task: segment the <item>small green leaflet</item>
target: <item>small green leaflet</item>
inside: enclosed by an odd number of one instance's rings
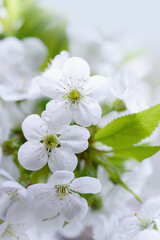
[[[101,142],[106,145],[110,146],[114,148],[128,147],[133,145],[150,136],[157,127],[159,123],[160,119],[160,104],[157,105],[152,107],[148,109],[141,112],[123,116],[114,120],[106,126],[98,131],[95,135],[95,140]]]
[[[160,151],[160,146],[133,146],[125,148],[120,148],[114,149],[110,152],[113,152],[115,155],[116,156],[120,157],[133,158],[139,161],[140,162],[145,159],[150,157],[155,154],[159,151]]]

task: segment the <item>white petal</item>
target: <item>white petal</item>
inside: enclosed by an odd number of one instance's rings
[[[48,50],[44,43],[38,38],[32,37],[28,37],[23,39],[24,46],[26,50],[25,53],[25,61],[31,68],[38,69],[44,62],[47,56]]]
[[[13,180],[12,176],[6,171],[4,169],[0,169],[0,182],[6,180]]]
[[[8,196],[10,199],[11,200],[16,199],[22,203],[22,201],[24,205],[26,205],[30,202],[31,198],[28,196],[28,192],[27,192],[26,188],[25,188],[17,182],[13,181],[7,181],[3,183],[0,187],[0,191],[2,191],[6,192]]]
[[[25,119],[22,124],[22,128],[24,135],[27,140],[34,141],[36,142],[41,140],[45,135],[46,137],[47,126],[45,122],[36,114],[31,114],[33,115],[30,115],[26,118]]]
[[[157,198],[151,198],[149,199],[145,202],[144,203],[142,206],[142,207],[138,214],[139,216],[140,217],[145,218],[149,218],[156,217],[160,215],[160,197],[155,197]]]
[[[93,124],[94,125],[96,125],[100,119],[101,117],[101,109],[98,103],[84,100],[82,100],[77,106],[77,110],[74,111],[74,113],[73,118],[76,123],[82,126],[87,127],[88,127]]]
[[[0,162],[2,159],[3,152],[1,146],[0,148]]]
[[[46,111],[44,113],[47,118],[53,123],[58,124],[56,125],[61,124],[61,125],[63,124],[70,123],[72,119],[73,115],[73,111],[72,107],[70,103],[66,101],[61,102],[52,100],[46,106]]]
[[[137,236],[136,234],[135,238],[132,239],[134,240],[159,240],[160,238],[160,233],[158,231],[154,230],[151,230],[147,229],[143,231],[141,231]]]
[[[7,192],[11,190],[13,192],[17,190],[15,189],[20,190],[18,189],[23,189],[23,188],[18,182],[14,181],[7,181],[3,183],[0,188],[0,191],[4,191]]]
[[[14,225],[15,225],[17,231],[21,232],[25,231],[30,227],[33,222],[33,218],[32,209],[24,206],[20,203],[18,202],[16,202],[12,204],[8,210],[6,216],[6,220],[10,223]],[[24,227],[23,225],[24,223]]]
[[[87,62],[81,58],[75,57],[71,57],[73,58],[69,58],[64,64],[63,67],[63,71],[67,79],[68,78],[69,78],[72,86],[76,86],[82,83],[83,82],[88,80],[90,75],[90,70],[89,66]]]
[[[21,240],[30,240],[27,234],[23,233],[22,233],[19,235],[20,239]],[[15,238],[12,239],[15,240]]]
[[[3,237],[3,239],[1,238],[3,234],[7,228],[8,226],[8,222],[6,220],[4,223],[0,224],[0,239],[5,240]],[[8,240],[8,239],[7,238],[7,240]]]
[[[74,220],[82,220],[86,215],[88,210],[88,206],[87,201],[83,198],[82,198],[77,194],[70,194],[65,197],[65,201],[62,208],[60,210],[61,214],[65,217],[65,219],[69,221]]]
[[[94,76],[90,78],[87,84],[83,93],[84,95],[89,97],[93,99],[93,101],[98,101],[98,102],[102,101],[106,98],[108,91],[108,79],[102,76],[97,76],[99,75],[95,76]]]
[[[67,148],[60,147],[53,150],[49,159],[48,164],[51,171],[54,172],[60,170],[65,170],[74,171],[77,165],[77,158],[73,152],[68,148]]]
[[[71,149],[67,148],[60,147],[60,148],[55,149],[52,153],[50,158],[48,162],[49,167],[52,172],[58,171],[59,170],[63,170],[74,171],[77,165],[77,158],[76,156]]]
[[[32,185],[27,188],[29,193],[34,196],[35,196],[35,210],[36,218],[39,220],[47,218],[50,218],[56,215],[59,211],[57,200],[59,201],[59,198],[56,197],[57,192],[55,191],[53,183],[52,185],[46,184],[35,184],[33,185]]]
[[[49,132],[54,135],[59,134],[61,135],[68,127],[69,125],[69,123],[65,124],[59,124],[61,125],[57,124],[56,124],[48,120],[48,124]],[[60,141],[60,140],[57,136],[58,140],[59,143]]]
[[[85,128],[78,126],[74,125],[76,126],[70,126],[62,133],[60,137],[60,141],[59,141],[62,147],[66,147],[66,146],[71,148],[72,149],[74,153],[78,153],[82,152],[88,148],[88,139],[90,136],[90,135],[89,131]]]
[[[50,178],[48,182],[48,184],[53,185],[51,186],[56,185],[62,185],[66,184],[70,182],[74,179],[74,173],[70,171],[64,170],[60,170],[62,171],[56,171]]]
[[[74,179],[70,186],[70,188],[76,191],[77,192],[84,193],[84,194],[88,193],[92,193],[95,194],[101,191],[101,184],[99,180],[95,178],[91,177],[82,177]]]
[[[68,223],[65,227],[60,229],[60,234],[61,232],[62,236],[68,239],[73,239],[77,238],[76,239],[81,235],[84,230],[84,228],[83,224],[79,221],[74,222],[76,221]]]
[[[32,170],[38,170],[42,168],[47,163],[48,159],[48,155],[47,153],[44,145],[40,143],[32,143],[27,141],[27,142],[23,144],[20,148],[18,152],[18,159],[20,163],[25,169]]]
[[[28,92],[28,99],[36,99],[42,97],[43,97],[43,95],[40,90],[39,83],[39,81],[40,77],[38,76],[34,78],[31,80],[31,81]]]
[[[11,88],[7,86],[1,85],[0,88],[0,92],[1,98],[5,101],[20,101],[28,98],[28,94],[26,93],[20,93]]]
[[[55,57],[52,61],[50,66],[48,67],[51,68],[55,68],[62,69],[64,63],[69,57],[69,53],[66,51],[61,51],[60,54],[59,54],[56,56]]]
[[[59,204],[60,200],[59,197],[56,197],[57,193],[52,189],[52,191],[49,191],[42,194],[38,196],[37,196],[36,200],[35,211],[37,219],[41,220],[42,219],[48,219],[53,217],[56,216],[59,211]]]
[[[62,97],[66,94],[66,89],[67,91],[68,87],[63,81],[62,78],[62,72],[58,69],[51,69],[47,71],[40,77],[42,78],[39,78],[39,82],[40,88],[43,94],[53,99],[58,99]]]
[[[34,184],[28,187],[27,189],[30,194],[34,196],[39,195],[43,193],[50,192],[52,190],[54,190],[52,189],[54,188],[49,185],[44,183],[40,183],[38,184]]]
[[[13,232],[13,233],[16,237],[16,238],[11,234],[10,234],[7,232],[6,231],[4,235],[3,233],[3,238],[2,236],[1,240],[13,240],[17,239],[24,240],[30,240],[28,236],[24,233],[18,233],[20,232],[17,233],[15,228],[15,233]],[[8,229],[10,233],[11,230],[14,231],[11,229],[10,231],[10,227],[9,229]]]

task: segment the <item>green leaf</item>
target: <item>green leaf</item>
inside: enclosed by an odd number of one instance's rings
[[[45,183],[47,182],[49,177],[51,173],[50,169],[49,169],[48,165],[45,165],[44,167],[39,170],[35,171],[32,172],[31,180],[32,184],[35,184],[39,182]]]
[[[103,203],[102,199],[98,194],[97,196],[95,195],[94,199],[91,205],[91,208],[94,210],[98,210],[102,209],[103,205]]]
[[[25,187],[25,188],[31,184],[31,178],[30,174],[24,173],[24,174],[17,179],[17,180],[21,185]]]
[[[20,146],[19,141],[18,143],[17,139],[10,139],[12,140],[8,140],[2,143],[2,147],[4,155],[12,155],[16,153],[17,153],[18,150]]]
[[[160,119],[160,104],[157,105],[152,107],[148,109],[141,112],[123,116],[114,120],[106,126],[98,131],[95,135],[95,140],[98,141],[102,142],[102,143],[115,148],[124,147],[128,147],[133,145],[150,136],[157,127],[159,123]]]
[[[113,149],[113,151],[112,151],[116,156],[120,157],[133,158],[139,161],[140,162],[145,159],[149,157],[150,157],[155,154],[159,151],[160,151],[160,146],[133,146],[131,147],[123,148]]]

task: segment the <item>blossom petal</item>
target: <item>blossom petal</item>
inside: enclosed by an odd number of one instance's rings
[[[22,126],[23,133],[26,139],[30,141],[35,141],[36,143],[38,139],[40,141],[45,135],[46,137],[47,126],[45,122],[36,114],[31,114],[33,115],[30,115],[23,121]]]
[[[54,188],[49,185],[44,183],[40,183],[38,184],[34,184],[28,187],[27,189],[29,193],[30,194],[34,196],[39,195],[43,193],[49,192]]]
[[[55,197],[57,196],[57,193],[54,187],[54,186],[47,184],[35,184],[31,186],[30,186],[27,188],[29,193],[35,197],[36,204],[35,207],[35,212],[37,219],[39,219],[41,220],[45,218],[48,219],[56,215],[59,211],[59,206],[58,204],[59,198]]]
[[[65,170],[74,171],[77,165],[77,158],[73,152],[68,148],[59,147],[52,151],[51,155],[48,162],[49,167],[52,172],[54,172],[58,170]]]
[[[27,190],[21,185],[17,182],[15,181],[7,181],[3,183],[0,187],[0,191],[2,191],[6,192],[11,199],[12,199],[13,195],[16,199],[19,198],[23,203],[23,201],[27,196]]]
[[[63,207],[61,207],[60,212],[65,218],[65,219],[69,221],[74,220],[82,220],[86,215],[88,210],[88,206],[87,201],[83,198],[82,198],[77,194],[70,194],[65,197],[65,201],[63,203]]]
[[[71,57],[73,58],[69,58],[64,64],[63,67],[63,71],[65,75],[66,78],[69,78],[72,86],[76,86],[85,82],[89,79],[90,74],[90,70],[89,66],[87,62],[81,58],[75,57]]]
[[[145,202],[144,203],[142,206],[141,210],[139,211],[138,215],[143,218],[152,218],[154,216],[159,216],[160,214],[160,207],[159,209],[160,203],[160,197],[155,197],[157,198],[151,198],[149,199]]]
[[[94,125],[96,125],[100,119],[101,117],[101,109],[98,103],[89,101],[80,101],[80,102],[77,106],[77,110],[75,110],[73,117],[74,121],[78,124],[85,127],[88,127],[93,124]]]
[[[74,179],[70,186],[70,188],[77,192],[84,193],[84,194],[88,193],[92,193],[95,194],[101,191],[101,184],[99,180],[95,178],[91,177],[82,177]]]
[[[20,232],[26,231],[31,225],[33,222],[33,215],[31,210],[32,209],[23,205],[19,202],[16,202],[12,204],[8,210],[6,216],[6,220],[10,223],[14,225],[15,225],[17,231]]]
[[[97,76],[99,75],[91,77],[90,78],[86,86],[85,87],[83,94],[86,96],[90,97],[94,101],[98,101],[98,102],[102,101],[106,98],[108,91],[108,79],[102,76]]]
[[[0,190],[8,191],[8,189],[19,189],[23,188],[22,185],[21,186],[18,182],[14,181],[6,181],[1,185]]]
[[[36,202],[37,202],[35,210],[36,214],[39,220],[40,219],[48,219],[53,217],[57,215],[59,211],[60,200],[58,196],[57,198],[57,194],[52,187],[52,191],[49,191],[38,196],[37,195]]]
[[[51,68],[53,69],[54,68],[62,69],[64,63],[69,57],[69,53],[68,52],[63,50],[63,51],[60,52],[60,54],[56,55],[52,61],[50,66],[48,67]]]
[[[0,169],[0,183],[6,180],[13,180],[13,178],[8,172],[3,169]]]
[[[47,58],[48,50],[46,46],[39,38],[33,37],[28,37],[23,39],[23,43],[26,50],[25,53],[25,62],[31,67],[29,68],[37,69],[43,64],[45,59]]]
[[[132,239],[135,240],[145,240],[143,239],[147,240],[150,240],[155,239],[153,240],[158,240],[160,239],[160,235],[159,231],[152,229],[154,230],[148,229],[146,229],[140,232],[140,233],[135,236],[136,237]]]
[[[44,145],[40,143],[32,143],[27,141],[27,142],[23,144],[20,148],[18,152],[18,159],[20,163],[25,169],[32,170],[38,170],[42,168],[47,163],[48,159],[48,155],[47,153]]]
[[[66,100],[64,103],[64,101],[62,102],[51,100],[46,106],[46,110],[47,111],[43,112],[43,116],[45,115],[51,122],[57,124],[55,125],[62,124],[70,123],[72,119],[73,115],[73,112],[71,104]]]
[[[58,69],[51,69],[47,71],[39,78],[39,82],[40,88],[43,94],[53,99],[58,99],[65,95],[66,93],[67,88],[68,90],[68,85],[65,84],[62,79],[62,72]]]
[[[62,185],[66,184],[70,182],[74,179],[74,173],[70,171],[64,170],[59,170],[61,171],[56,171],[50,178],[48,182],[48,184],[53,185],[51,186],[56,185]]]
[[[66,146],[71,148],[72,149],[74,153],[78,153],[82,152],[88,148],[88,141],[87,141],[90,136],[90,135],[89,131],[85,128],[78,126],[74,125],[76,126],[70,126],[61,134],[59,143],[60,141],[61,146],[66,147]]]

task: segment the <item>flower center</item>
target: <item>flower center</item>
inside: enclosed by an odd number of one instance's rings
[[[140,225],[141,229],[146,229],[151,225],[155,222],[154,221],[146,218],[147,219],[144,219],[140,218],[136,213],[135,215],[140,222]]]
[[[61,197],[61,198],[69,193],[69,185],[65,184],[67,185],[59,185],[55,186],[57,190],[58,195]]]
[[[81,94],[78,89],[72,89],[72,91],[71,89],[69,93],[65,95],[65,98],[67,98],[73,103],[71,104],[75,104],[81,97]]]
[[[56,137],[52,135],[48,135],[50,136],[47,136],[43,139],[45,140],[42,140],[45,145],[45,146],[48,150],[52,150],[51,149],[58,146],[58,142]]]

